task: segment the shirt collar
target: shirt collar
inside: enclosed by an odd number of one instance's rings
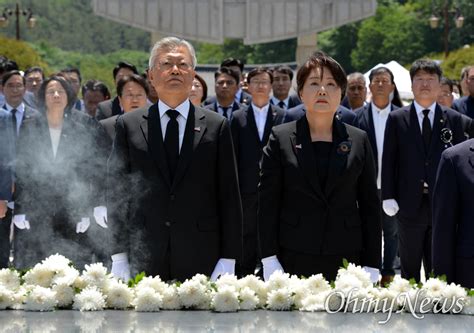
[[[264,106],[261,108],[257,107],[254,103],[251,103],[252,107],[253,110],[260,113],[262,112],[264,113],[268,112],[269,104],[268,102],[265,106]]]
[[[188,98],[186,100],[175,108],[170,107],[160,100],[159,99],[158,106],[160,117],[161,120],[168,110],[172,109],[178,111],[180,115],[186,119],[186,121],[189,113],[190,106],[190,102]]]
[[[389,112],[391,107],[390,103],[388,103],[388,104],[385,108],[381,109],[376,106],[373,102],[371,102],[371,106],[373,110],[380,114],[384,114],[383,115]]]
[[[24,109],[25,107],[23,101],[19,106],[14,109],[16,109],[18,113],[22,114],[24,113]],[[5,103],[5,109],[9,112],[11,112],[14,108],[7,103]]]
[[[435,102],[427,108],[423,107],[420,105],[415,101],[412,103],[414,103],[415,109],[418,116],[423,115],[422,112],[423,110],[428,109],[430,110],[429,114],[435,112],[436,104],[436,102]]]
[[[240,102],[241,97],[242,93],[242,89],[240,87],[239,90],[236,92],[235,97],[234,99],[239,102]]]
[[[278,106],[278,105],[280,101],[279,99],[274,96],[272,96],[271,99],[274,105]],[[289,104],[289,100],[290,96],[288,95],[289,96],[285,99],[283,101],[286,107],[288,107]]]

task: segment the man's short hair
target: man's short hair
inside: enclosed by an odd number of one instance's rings
[[[62,69],[59,73],[59,74],[63,74],[74,73],[78,75],[79,81],[80,82],[82,82],[82,77],[80,71],[77,67],[67,67],[69,68]]]
[[[82,86],[81,91],[82,95],[84,98],[86,92],[89,91],[98,91],[102,94],[105,99],[110,99],[111,96],[108,88],[103,82],[96,80],[89,80]]]
[[[440,85],[446,85],[449,87],[451,94],[453,91],[454,82],[448,78],[444,77],[442,77],[440,81]]]
[[[151,51],[149,62],[149,68],[152,69],[154,68],[156,60],[158,53],[162,51],[167,52],[174,50],[181,47],[185,47],[189,52],[191,56],[191,61],[192,61],[191,65],[193,69],[195,68],[197,61],[195,52],[194,48],[191,43],[183,39],[175,37],[166,37],[156,42]]]
[[[131,70],[134,74],[138,74],[138,72],[136,66],[132,64],[125,61],[121,61],[114,67],[113,72],[114,81],[120,69],[125,68]]]
[[[126,84],[130,82],[134,82],[141,86],[145,91],[145,92],[148,97],[149,92],[149,88],[146,80],[140,75],[136,74],[131,74],[133,75],[127,75],[123,77],[118,81],[117,86],[117,94],[118,96],[122,96],[124,87]]]
[[[229,67],[221,67],[215,72],[214,77],[216,81],[220,75],[225,74],[230,76],[235,79],[236,84],[239,84],[240,80],[239,74],[234,70]]]
[[[473,67],[474,69],[474,66],[470,65],[468,66],[466,66],[461,69],[461,77],[460,79],[461,81],[466,78],[469,72]]]
[[[45,77],[44,74],[44,72],[42,68],[37,66],[32,66],[34,67],[30,67],[24,72],[24,76],[25,78],[30,74],[35,72],[39,72],[41,74],[43,81]]]
[[[437,75],[439,80],[442,76],[442,72],[441,68],[438,63],[432,60],[426,59],[419,59],[414,62],[413,63],[410,69],[410,77],[412,82],[414,77],[419,71],[423,71],[428,73]]]
[[[347,77],[347,81],[354,80],[362,80],[364,83],[365,86],[366,82],[365,76],[361,73],[359,72],[355,72],[350,74]]]
[[[243,72],[244,66],[244,65],[239,59],[233,58],[231,58],[233,57],[225,59],[221,64],[220,67],[228,67],[237,66],[239,67],[241,72]]]
[[[2,75],[4,73],[15,70],[19,70],[19,68],[16,62],[5,57],[3,57],[0,61],[0,75]]]
[[[273,73],[276,73],[274,72],[285,74],[289,76],[290,80],[290,82],[293,78],[294,74],[293,75],[293,71],[290,67],[283,65],[275,67],[272,70]]]
[[[389,68],[385,67],[382,66],[372,70],[369,75],[369,82],[372,82],[373,77],[380,74],[388,73],[390,77],[392,85],[394,82],[394,76],[392,72]]]
[[[24,85],[26,84],[26,81],[24,76],[22,76],[21,72],[17,70],[13,70],[6,72],[2,77],[2,85],[5,86],[8,80],[13,76],[17,75],[21,77]]]
[[[271,70],[265,67],[258,67],[253,69],[248,73],[247,78],[247,82],[250,84],[252,78],[260,74],[268,74],[270,79],[270,83],[273,83],[273,75]]]

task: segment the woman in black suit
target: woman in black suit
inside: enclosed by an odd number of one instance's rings
[[[41,116],[24,122],[18,142],[16,172],[15,215],[13,219],[15,226],[15,266],[22,269],[31,267],[49,255],[57,253],[65,255],[79,267],[94,260],[103,260],[107,234],[103,221],[96,223],[91,221],[94,207],[104,205],[103,181],[100,176],[104,173],[107,154],[106,147],[100,144],[106,136],[96,121],[84,113],[72,108],[75,98],[71,87],[64,77],[53,76],[43,82],[38,94]]]
[[[339,120],[335,114],[347,83],[345,72],[335,60],[321,52],[315,52],[297,72],[298,93],[305,106],[306,115],[299,120],[274,127],[263,155],[259,188],[259,232],[265,280],[277,269],[293,274],[308,276],[321,272],[329,281],[335,278],[344,258],[351,262],[365,266],[378,277],[376,268],[381,266],[381,229],[379,199],[377,195],[375,167],[370,144],[366,133]]]

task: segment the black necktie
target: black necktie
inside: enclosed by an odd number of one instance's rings
[[[169,120],[166,129],[164,144],[167,159],[170,173],[170,178],[171,182],[173,181],[176,169],[178,164],[179,154],[179,127],[177,119],[179,112],[171,109],[166,112],[170,119]]]
[[[278,104],[279,107],[283,109],[285,109],[285,105],[284,101],[280,101]]]
[[[430,121],[428,117],[428,115],[430,111],[429,109],[426,109],[422,111],[424,115],[423,121],[422,124],[422,135],[425,148],[426,152],[427,151],[429,150],[432,132]]]
[[[16,117],[17,109],[12,109],[11,112],[12,122],[12,126],[15,136],[17,136],[17,119]]]
[[[229,107],[221,107],[223,112],[223,116],[226,118],[228,118],[227,109],[228,111]]]

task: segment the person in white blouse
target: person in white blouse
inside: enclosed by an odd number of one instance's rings
[[[41,116],[35,118],[23,123],[22,134],[18,139],[17,150],[15,206],[13,221],[15,228],[15,267],[23,269],[31,267],[49,255],[57,253],[65,255],[79,267],[105,257],[103,246],[106,242],[106,220],[104,184],[100,179],[106,164],[106,147],[99,145],[104,134],[96,120],[73,108],[74,92],[64,77],[54,76],[44,81],[38,93],[38,99]],[[90,223],[93,215],[96,223]]]

